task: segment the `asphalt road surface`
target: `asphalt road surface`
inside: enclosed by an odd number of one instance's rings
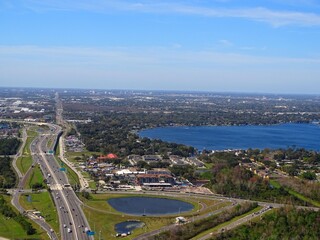
[[[40,165],[42,171],[50,187],[53,198],[58,212],[60,225],[60,231],[61,239],[69,239],[79,240],[94,239],[88,235],[85,231],[86,226],[89,230],[90,229],[86,218],[81,208],[81,202],[71,188],[64,170],[64,166],[55,159],[54,155],[47,154],[50,150],[47,145],[50,138],[54,140],[61,130],[60,126],[53,125],[49,125],[50,128],[49,133],[41,134],[38,140],[31,145],[31,150],[36,160]]]

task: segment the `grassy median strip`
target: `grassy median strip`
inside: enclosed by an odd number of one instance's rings
[[[30,167],[31,167],[33,160],[31,156],[22,156],[18,158],[16,163],[18,168],[22,174],[25,174]]]
[[[59,225],[58,214],[49,192],[45,191],[45,192],[34,193],[30,194],[26,194],[22,195],[20,199],[20,203],[24,209],[29,210],[41,211],[41,216],[43,216],[48,224],[53,228],[56,233],[60,232],[59,231]]]
[[[27,132],[27,136],[28,136],[26,140],[26,144],[25,144],[22,152],[22,156],[20,156],[17,160],[17,166],[22,174],[25,174],[27,171],[31,166],[33,161],[30,151],[30,146],[35,137],[37,137],[38,134],[36,132],[28,130]]]
[[[37,183],[39,184],[43,183],[44,178],[41,171],[39,166],[37,164],[33,169],[33,171],[31,175],[30,176],[30,177],[27,182],[28,182],[28,184],[29,188],[33,188],[33,185]]]
[[[53,144],[53,140],[54,139],[50,138],[47,143],[47,148],[50,149],[54,147],[52,146]]]

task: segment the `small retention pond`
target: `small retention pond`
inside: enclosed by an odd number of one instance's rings
[[[146,197],[123,197],[119,198],[112,198],[107,201],[113,208],[120,212],[132,215],[158,216],[163,215],[174,214],[178,214],[184,212],[190,211],[195,207],[191,204],[183,201],[171,199],[162,198]]]
[[[140,221],[132,220],[128,221],[127,221],[119,223],[115,225],[115,230],[116,232],[121,234],[124,233],[132,232],[134,230],[138,228],[140,228],[144,227],[145,223]]]

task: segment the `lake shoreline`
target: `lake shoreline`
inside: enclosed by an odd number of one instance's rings
[[[199,150],[219,151],[232,150],[230,151],[241,150],[245,150],[250,148],[255,149],[263,149],[267,148],[272,149],[285,149],[289,147],[299,148],[303,148],[311,150],[320,151],[320,146],[316,145],[318,138],[320,135],[320,124],[309,122],[311,123],[285,123],[265,125],[239,125],[233,126],[229,125],[217,126],[208,125],[204,126],[173,126],[153,128],[142,130],[138,132],[140,138],[146,137],[150,139],[159,139],[163,141],[186,145],[194,147]]]

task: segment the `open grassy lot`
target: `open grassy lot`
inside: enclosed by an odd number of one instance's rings
[[[0,236],[3,237],[10,239],[49,239],[48,236],[39,226],[35,224],[30,221],[35,229],[37,230],[37,234],[31,235],[27,235],[19,223],[10,218],[10,219],[7,218],[1,214],[0,215]],[[4,197],[9,204],[10,201],[10,197],[8,196],[4,196]]]
[[[81,152],[66,152],[66,156],[69,161],[72,162],[76,162],[78,161],[74,159],[78,157],[83,158],[83,156],[89,157],[93,155],[98,155],[98,156],[102,154],[99,152],[92,152],[88,151],[85,151]]]
[[[25,155],[27,156],[22,156],[17,159],[17,166],[21,173],[24,174],[28,171],[27,170],[31,167],[33,161],[31,156],[29,155]]]
[[[18,238],[24,238],[26,235],[20,224],[19,224],[12,219],[9,219],[4,216],[1,213],[0,215],[0,236],[11,239]]]
[[[36,183],[43,183],[44,178],[41,171],[39,166],[37,164],[33,169],[33,171],[31,175],[30,176],[30,177],[27,182],[28,182],[28,187],[31,188],[32,188],[32,185]]]
[[[98,188],[97,187],[95,182],[94,181],[90,181],[89,184],[89,188],[94,189]]]
[[[157,217],[145,216],[129,216],[117,211],[110,206],[107,201],[108,199],[118,197],[138,196],[155,197],[163,197],[171,199],[175,199],[185,201],[190,203],[195,206],[194,210],[186,213],[179,214],[179,216],[191,217],[198,214],[198,210],[202,205],[206,205],[211,211],[210,207],[216,207],[220,208],[223,207],[223,203],[219,204],[219,201],[205,199],[201,200],[191,197],[174,198],[163,196],[156,195],[126,194],[92,194],[92,200],[82,200],[85,202],[85,206],[83,208],[86,216],[93,231],[97,233],[101,232],[101,237],[104,239],[115,239],[115,234],[114,225],[120,222],[130,220],[139,220],[145,222],[145,227],[138,229],[134,230],[132,235],[127,237],[127,239],[131,239],[147,231],[155,230],[167,225],[171,224],[175,222],[175,218],[178,214],[173,215],[169,215]]]
[[[59,231],[59,227],[58,214],[52,200],[50,195],[49,192],[41,192],[39,193],[25,194],[20,197],[20,203],[25,209],[29,210],[33,210],[33,209],[41,212],[41,214],[45,219],[48,224],[50,224],[53,229],[58,233]],[[29,203],[28,199],[28,195],[31,195],[31,200]]]

